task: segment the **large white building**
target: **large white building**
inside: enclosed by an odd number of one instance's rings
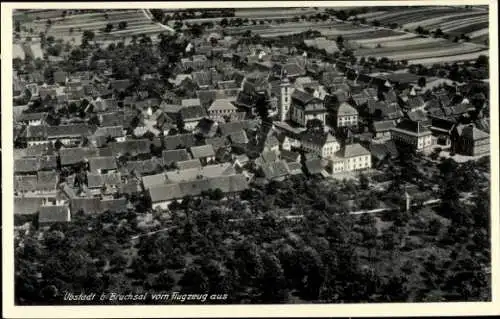
[[[391,129],[391,139],[399,143],[410,145],[414,151],[419,152],[429,149],[432,145],[432,132],[419,121],[415,122],[410,120],[404,120],[395,127]]]
[[[357,171],[371,168],[371,155],[370,151],[366,149],[362,146],[357,143],[355,144],[348,144],[332,158],[330,162],[332,174],[338,173]]]
[[[337,123],[337,127],[357,127],[358,125],[358,115],[359,115],[357,110],[347,102],[344,102],[340,104],[336,113],[337,117],[336,119]]]
[[[323,134],[317,134],[306,132],[304,132],[300,137],[301,148],[305,151],[310,153],[314,153],[323,158],[329,158],[333,156],[336,152],[340,150],[340,144],[334,136],[329,133]]]

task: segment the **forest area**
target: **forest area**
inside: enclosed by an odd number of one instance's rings
[[[171,204],[169,212],[161,211],[144,213],[144,203],[140,198],[134,199],[137,208],[121,212],[109,212],[99,215],[75,214],[71,223],[53,225],[47,229],[31,227],[19,232],[15,241],[16,283],[15,299],[17,304],[49,304],[60,303],[65,292],[118,292],[122,293],[167,292],[227,294],[228,298],[218,303],[324,303],[474,301],[491,299],[490,264],[490,233],[489,182],[484,176],[489,170],[489,157],[478,163],[470,162],[459,164],[451,160],[441,161],[436,179],[441,186],[441,204],[436,207],[414,207],[408,212],[401,210],[385,215],[348,215],[346,203],[355,199],[369,187],[366,182],[333,182],[300,176],[266,184],[252,184],[252,188],[239,195],[222,199],[209,192],[200,198],[186,198],[180,203]],[[397,177],[389,190],[395,195],[400,194],[402,185]],[[304,215],[299,222],[288,221],[283,215]],[[460,200],[462,192],[471,193],[467,201]],[[147,235],[140,235],[152,230],[160,230]]]

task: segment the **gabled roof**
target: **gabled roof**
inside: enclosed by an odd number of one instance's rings
[[[234,132],[229,135],[229,140],[230,138],[231,143],[236,144],[246,144],[250,141],[249,140],[245,131],[246,130],[241,130]]]
[[[186,121],[187,120],[197,120],[202,118],[206,116],[207,115],[206,110],[202,107],[198,105],[199,106],[189,106],[182,108],[179,112],[179,114],[182,120]]]
[[[191,160],[179,161],[176,164],[176,165],[179,170],[192,169],[196,168],[197,169],[202,167],[201,163],[199,159],[189,159]]]
[[[318,158],[313,158],[315,159],[310,159],[305,162],[306,170],[307,168],[308,173],[313,175],[320,174],[323,170],[323,165],[322,160]]]
[[[93,172],[97,172],[98,169],[111,170],[117,169],[117,164],[115,158],[111,156],[100,156],[98,157],[92,157],[88,158],[88,162],[91,170]]]
[[[355,157],[359,156],[370,155],[370,152],[358,143],[354,143],[356,144],[347,144],[341,152],[344,158],[348,158]]]
[[[218,99],[214,101],[213,102],[208,109],[208,111],[214,111],[225,110],[236,111],[237,109],[231,102],[230,100],[226,99]]]
[[[407,134],[414,135],[427,135],[431,134],[430,130],[426,127],[419,121],[415,122],[407,119],[405,119],[398,123],[396,127],[391,130],[394,130],[399,131]]]
[[[14,197],[14,214],[17,215],[33,214],[37,212],[42,205],[44,200],[42,197]]]
[[[337,112],[337,116],[343,116],[358,115],[358,111],[352,106],[349,103],[345,102],[344,102],[340,104],[340,105]]]
[[[190,158],[189,154],[188,154],[186,149],[175,149],[173,150],[166,150],[162,152],[162,157],[164,165],[170,165],[177,162],[182,161],[189,160]]]
[[[205,144],[207,145],[195,146],[191,147],[190,149],[191,155],[192,153],[193,158],[202,158],[211,157],[215,156],[215,152],[214,149],[211,144]]]
[[[98,150],[94,148],[83,148],[63,148],[59,150],[61,165],[71,165],[79,163],[86,159],[91,157],[98,156]]]
[[[472,125],[469,125],[465,127],[464,126],[461,136],[474,141],[482,139],[489,139],[489,134],[485,132],[478,129]]]
[[[264,163],[261,168],[266,178],[271,179],[273,179],[283,177],[288,175],[288,167],[286,161],[282,160],[279,161]]]
[[[149,139],[129,139],[131,140],[126,140],[122,142],[113,142],[108,144],[112,152],[115,156],[122,155],[129,153],[130,155],[135,156],[139,154],[146,154],[150,152],[150,145],[151,143]]]
[[[188,148],[195,145],[196,141],[195,142],[195,138],[192,134],[186,133],[188,134],[180,134],[169,136],[165,136],[164,139],[165,149],[168,150],[173,150],[179,148],[179,147],[184,148]]]
[[[396,126],[393,120],[386,120],[384,121],[374,121],[373,123],[374,131],[377,132],[382,132],[389,131]]]
[[[70,222],[71,218],[69,207],[65,205],[52,205],[50,206],[41,206],[38,210],[39,214],[38,217],[38,222],[42,224],[45,223],[66,222]]]

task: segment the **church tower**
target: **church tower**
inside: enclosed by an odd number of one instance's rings
[[[289,119],[289,115],[291,102],[291,98],[292,90],[290,82],[287,76],[286,75],[282,78],[280,86],[281,97],[280,95],[279,111],[280,121],[285,121]]]

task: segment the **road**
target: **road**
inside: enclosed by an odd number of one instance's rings
[[[177,32],[172,28],[159,22],[154,21],[154,20],[149,10],[150,9],[141,9],[143,13],[146,17],[157,25],[164,29],[173,33]]]

